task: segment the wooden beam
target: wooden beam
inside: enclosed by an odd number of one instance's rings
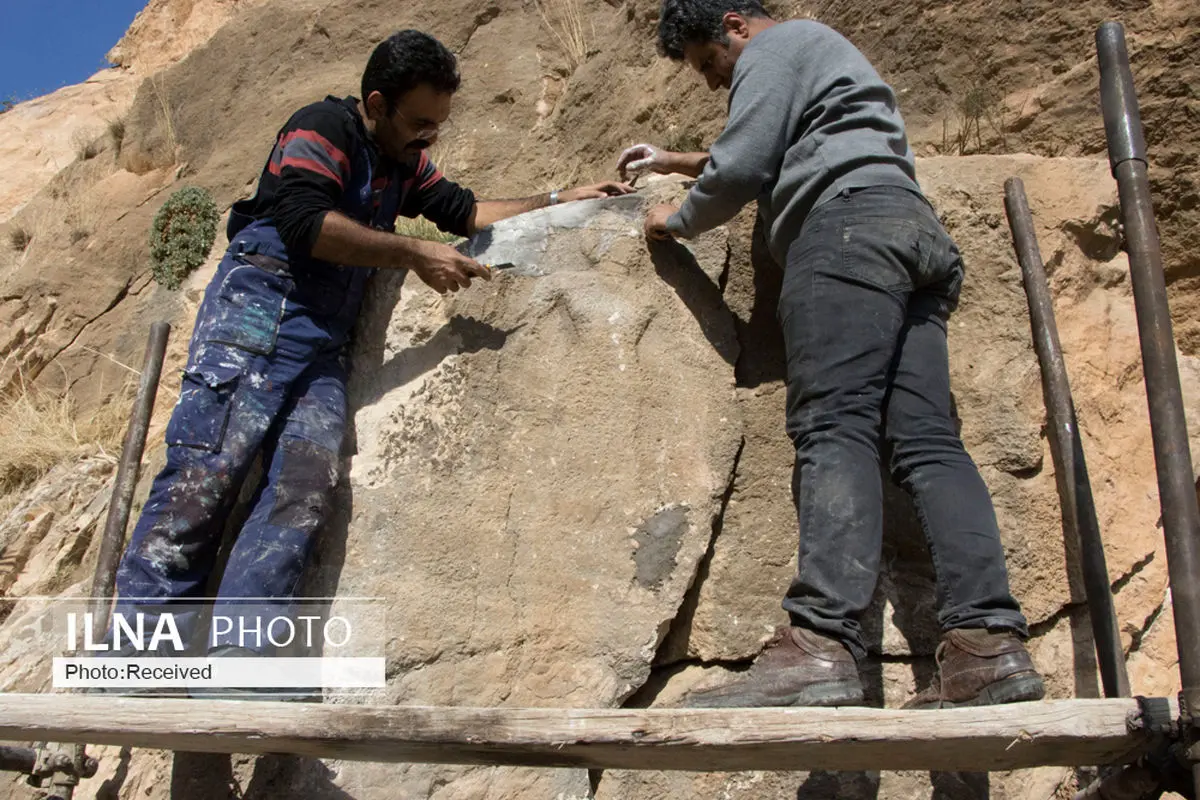
[[[1131,699],[1058,701],[977,708],[930,711],[883,710],[870,708],[666,709],[599,709],[420,707],[12,694],[0,693],[0,739],[19,741],[43,740],[199,752],[259,754],[276,753],[362,761],[710,771],[769,770],[899,770],[990,771],[1053,765],[1074,766],[1124,763],[1132,760],[1146,748],[1146,737],[1128,726],[1138,706]]]

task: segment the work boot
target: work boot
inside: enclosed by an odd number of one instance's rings
[[[179,687],[159,687],[112,686],[108,687],[91,687],[84,689],[82,693],[111,696],[165,698],[173,697],[177,698],[186,697],[186,690]],[[157,650],[138,650],[132,643],[127,643],[117,650],[99,651],[94,657],[97,661],[97,665],[103,665],[103,659],[113,658],[126,659],[173,658],[179,654]]]
[[[309,702],[321,703],[322,699],[322,690],[317,688],[263,687],[230,687],[194,686],[188,688],[188,696],[195,699],[243,700],[260,701]],[[208,650],[207,658],[244,658],[261,657],[260,653],[251,649],[228,645],[223,645]]]
[[[694,692],[686,699],[685,706],[692,708],[790,706],[825,706],[858,705],[863,702],[863,692],[854,657],[840,641],[798,627],[780,626],[752,666],[738,681],[726,686]]]
[[[945,633],[936,651],[939,673],[930,687],[906,704],[904,708],[945,708],[999,704],[1039,700],[1045,695],[1043,682],[1022,642],[1014,632],[1006,630],[989,631],[985,629],[954,629]]]

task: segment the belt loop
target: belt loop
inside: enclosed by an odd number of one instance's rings
[[[840,193],[841,197],[844,202],[849,202],[851,193],[850,189],[851,188],[847,187],[842,189]]]

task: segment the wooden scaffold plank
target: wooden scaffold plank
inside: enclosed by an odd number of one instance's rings
[[[995,771],[1038,766],[1079,766],[1130,762],[1147,747],[1147,736],[1128,725],[1138,711],[1132,699],[1054,701],[979,708],[915,711],[864,708],[670,709],[598,709],[422,707],[14,694],[0,694],[0,739],[15,741],[45,740],[198,752],[261,754],[274,753],[363,761],[707,771],[774,770],[881,770]]]

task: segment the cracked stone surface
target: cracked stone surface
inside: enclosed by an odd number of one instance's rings
[[[386,690],[362,695],[362,703],[598,707],[617,705],[646,681],[653,656],[706,551],[740,440],[740,420],[734,394],[732,319],[709,276],[724,270],[724,248],[716,263],[701,263],[680,245],[648,252],[639,228],[643,195],[572,204],[499,223],[473,253],[536,266],[536,275],[498,273],[491,285],[444,300],[410,278],[394,311],[398,281],[382,280],[374,288],[354,365],[357,450],[347,491],[354,498],[343,544],[321,550],[314,594],[389,597],[387,658],[394,680]],[[390,774],[396,792],[418,794],[427,781],[447,778],[459,796],[473,796],[484,772],[346,764],[339,773],[343,787],[361,797],[380,775]],[[485,780],[491,796],[586,794],[586,770],[498,772]]]

